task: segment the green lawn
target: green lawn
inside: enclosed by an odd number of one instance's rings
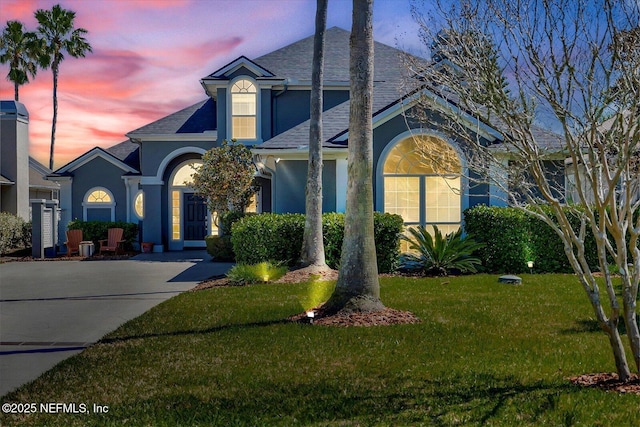
[[[61,364],[32,383],[3,398],[2,402],[68,402],[108,405],[108,414],[57,415],[41,414],[30,416],[0,415],[0,425],[150,425],[157,426],[312,425],[359,426],[378,425],[545,425],[640,426],[640,396],[617,394],[572,386],[566,379],[570,375],[614,370],[606,336],[595,327],[588,302],[574,277],[567,275],[524,275],[523,286],[499,285],[496,276],[479,275],[462,277],[429,279],[383,278],[380,283],[383,302],[390,307],[412,311],[423,320],[421,324],[360,328],[336,328],[288,323],[284,319],[301,311],[331,292],[332,284],[261,285],[221,288],[182,294],[121,327],[101,342]]]

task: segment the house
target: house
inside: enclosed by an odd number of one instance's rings
[[[44,178],[52,172],[29,155],[29,113],[24,105],[16,101],[2,100],[0,106],[0,212],[8,212],[21,217],[26,221],[30,221],[30,199],[37,199],[53,200],[58,199],[59,185],[55,182],[49,181]]]
[[[205,95],[202,101],[126,134],[128,140],[107,149],[94,148],[57,170],[48,178],[60,184],[63,224],[73,219],[133,221],[141,224],[142,240],[155,243],[154,250],[181,250],[186,247],[203,246],[206,234],[218,233],[203,200],[186,184],[204,152],[226,140],[234,139],[252,147],[257,167],[256,180],[259,186],[252,207],[258,212],[304,212],[308,148],[309,112],[313,35],[253,60],[242,56],[223,66],[200,80]],[[374,180],[375,210],[401,214],[407,225],[436,224],[446,232],[460,227],[463,209],[478,204],[504,204],[489,185],[474,185],[467,180],[467,157],[460,141],[450,138],[435,128],[424,128],[407,114],[416,104],[417,93],[402,93],[400,89],[406,72],[399,49],[375,42],[373,110]],[[324,83],[323,144],[323,210],[344,212],[346,201],[349,101],[349,32],[335,27],[326,31]],[[501,141],[502,133],[488,125],[469,127],[487,144]],[[429,163],[420,157],[418,146],[438,153],[443,162]],[[436,97],[436,102],[450,102]]]

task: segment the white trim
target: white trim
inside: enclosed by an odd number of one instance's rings
[[[335,159],[336,163],[336,170],[335,183],[336,187],[335,191],[336,199],[336,212],[345,212],[346,210],[347,185],[348,181],[348,162],[346,158]]]
[[[105,187],[100,186],[96,186],[88,190],[84,195],[82,204],[83,208],[83,220],[87,222],[87,212],[89,208],[96,209],[110,209],[110,217],[112,222],[115,221],[115,210],[116,202],[112,192]],[[103,191],[109,195],[111,202],[104,203],[102,202],[88,202],[87,200],[90,194],[96,191]]]
[[[98,147],[96,147],[72,161],[55,172],[57,173],[72,172],[91,161],[97,158],[101,158],[126,172],[134,173],[138,173],[138,171],[132,168],[109,153]]]
[[[238,142],[247,145],[252,145],[261,144],[263,141],[261,131],[262,131],[261,104],[261,88],[256,80],[249,76],[241,75],[229,81],[227,86],[226,107],[226,119],[227,139],[234,139]],[[255,138],[246,139],[234,138],[233,133],[233,125],[232,102],[233,93],[231,91],[232,87],[240,80],[246,80],[252,83],[256,89],[255,98],[255,117],[256,121]]]
[[[244,56],[241,56],[236,59],[222,68],[217,70],[209,76],[202,79],[203,80],[214,79],[219,78],[224,76],[225,77],[243,67],[247,68],[250,71],[258,77],[274,77],[274,75],[266,69],[257,64]]]
[[[218,138],[217,134],[217,130],[211,130],[200,133],[184,133],[162,134],[150,134],[138,135],[133,132],[125,134],[125,136],[131,139],[134,143],[147,142],[184,141],[193,141],[216,142]]]
[[[180,155],[189,153],[194,154],[198,154],[203,155],[207,150],[200,147],[189,146],[185,147],[182,147],[173,151],[166,156],[159,165],[155,176],[141,176],[141,185],[164,185],[164,181],[162,179],[163,176],[169,163]]]

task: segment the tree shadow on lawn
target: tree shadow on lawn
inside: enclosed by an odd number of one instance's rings
[[[513,378],[501,378],[488,374],[477,374],[470,377],[463,376],[422,381],[411,381],[411,385],[389,384],[400,379],[387,377],[378,381],[371,378],[353,383],[350,378],[335,378],[312,382],[302,379],[294,384],[274,383],[257,378],[250,389],[238,389],[233,392],[224,391],[224,397],[205,400],[192,394],[174,394],[158,395],[154,398],[128,403],[129,408],[114,408],[110,415],[144,422],[159,419],[167,422],[214,425],[285,425],[319,423],[336,423],[340,425],[356,425],[385,422],[395,425],[411,425],[425,422],[436,425],[461,425],[508,421],[530,423],[561,419],[570,423],[575,421],[575,414],[565,412],[554,416],[547,413],[555,411],[560,394],[576,392],[576,387],[541,382],[525,386]]]
[[[136,340],[152,338],[189,336],[192,335],[206,335],[233,329],[245,329],[259,327],[264,327],[282,324],[290,324],[293,322],[287,318],[267,321],[244,323],[233,323],[216,326],[204,329],[180,330],[164,332],[140,334],[127,336],[118,336],[102,339],[96,344],[109,344],[122,343]]]

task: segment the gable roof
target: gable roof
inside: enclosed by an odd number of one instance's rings
[[[207,78],[225,78],[229,75],[241,68],[244,67],[248,69],[252,72],[258,77],[274,77],[273,73],[254,62],[244,56],[241,56],[233,61],[210,74]]]
[[[94,148],[68,163],[49,175],[53,177],[58,176],[63,176],[68,175],[75,170],[89,162],[97,158],[101,158],[123,170],[123,172],[134,174],[139,174],[138,170],[130,166],[109,152],[99,147],[94,147]]]

